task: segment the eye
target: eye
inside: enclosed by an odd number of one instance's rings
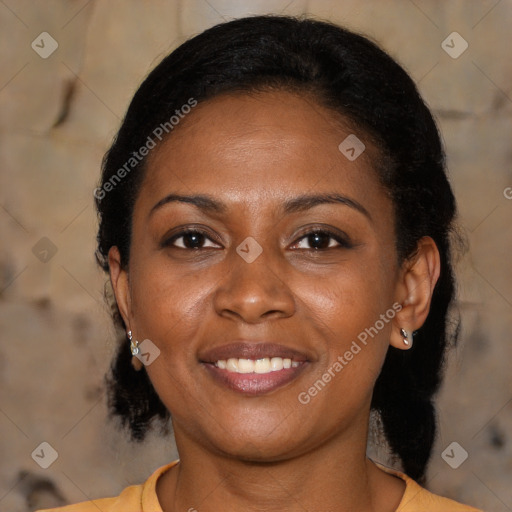
[[[335,248],[349,248],[353,245],[349,242],[348,237],[343,237],[341,234],[335,233],[325,229],[316,229],[308,232],[300,238],[298,242],[296,242],[294,248],[317,251]],[[303,246],[310,243],[310,247]]]
[[[213,242],[206,232],[196,229],[186,229],[175,234],[164,242],[162,245],[166,247],[174,247],[182,249],[198,250],[204,248],[205,241]],[[218,245],[216,244],[205,247],[214,247]],[[182,240],[179,244],[175,243],[182,238]]]

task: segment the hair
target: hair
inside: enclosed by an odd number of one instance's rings
[[[450,305],[454,297],[455,287],[451,258],[451,244],[456,204],[446,173],[444,151],[434,119],[412,80],[400,65],[369,39],[333,24],[304,17],[274,16],[267,15],[243,18],[217,25],[188,40],[163,59],[150,73],[134,95],[118,133],[103,160],[101,188],[109,193],[95,194],[99,220],[96,259],[105,272],[109,272],[108,251],[113,245],[119,248],[123,269],[129,262],[133,207],[145,173],[145,158],[130,160],[159,127],[193,98],[199,103],[224,93],[247,93],[270,90],[287,90],[309,95],[332,111],[334,116],[354,127],[377,147],[378,161],[372,163],[393,202],[397,253],[400,263],[414,255],[420,237],[430,236],[438,246],[441,262],[441,273],[434,290],[429,314],[423,326],[416,334],[413,348],[405,351],[390,347],[374,388],[371,409],[379,414],[383,432],[395,459],[401,461],[404,471],[419,482],[423,482],[436,434],[436,415],[433,399],[441,383],[447,344],[456,342],[458,329],[451,329]],[[171,415],[157,395],[145,371],[135,371],[130,364],[131,355],[124,335],[106,378],[110,416],[118,416],[135,441],[142,441],[155,418],[167,423]],[[132,167],[113,187],[105,187],[129,160]],[[126,329],[115,303],[113,317],[119,327]]]

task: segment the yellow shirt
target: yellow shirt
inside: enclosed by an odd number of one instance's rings
[[[119,496],[92,500],[57,508],[40,510],[34,512],[159,512],[163,512],[156,493],[156,483],[159,477],[170,468],[177,464],[177,460],[159,468],[142,484],[129,486],[123,490]],[[402,479],[406,484],[406,489],[396,512],[484,512],[479,510],[433,494],[423,488],[407,475],[378,464],[381,469]]]

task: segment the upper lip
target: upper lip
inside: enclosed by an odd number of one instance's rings
[[[199,359],[203,362],[213,363],[220,360],[226,360],[230,358],[249,359],[257,360],[267,357],[275,357],[288,358],[300,362],[308,361],[308,356],[304,353],[296,349],[272,342],[258,342],[236,341],[206,350],[200,354]]]

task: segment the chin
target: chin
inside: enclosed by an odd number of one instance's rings
[[[221,452],[226,456],[247,463],[267,463],[282,462],[300,454],[299,447],[291,444],[289,445],[281,443],[277,446],[272,443],[262,441],[258,442],[254,442],[250,440],[246,440],[242,446],[236,447],[230,446]]]
[[[293,456],[298,455],[304,451],[308,435],[304,440],[305,429],[299,429],[300,425],[294,426],[285,421],[274,422],[270,421],[249,424],[225,425],[222,431],[231,433],[228,438],[224,435],[222,439],[212,440],[218,449],[227,456],[248,462],[275,462],[285,460]],[[302,436],[296,435],[300,431]]]

